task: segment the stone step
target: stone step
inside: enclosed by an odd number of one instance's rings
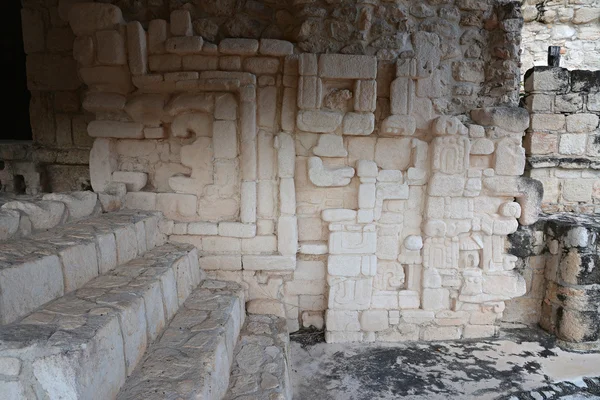
[[[0,324],[6,324],[23,317],[44,304],[81,287],[92,279],[134,259],[148,250],[163,242],[165,238],[159,233],[158,224],[161,217],[161,213],[126,210],[90,218],[64,225],[17,240],[11,240],[0,243]]]
[[[199,268],[197,251],[193,246],[184,244],[166,244],[149,251],[142,256],[90,281],[81,288],[49,303],[18,322],[0,327],[0,365],[13,366],[0,372],[0,393],[14,393],[11,399],[114,399],[126,380],[141,359],[147,347],[161,334],[168,322],[203,278],[202,272]]]
[[[286,399],[292,400],[293,390],[290,375],[290,351],[289,338],[286,319],[272,315],[249,315],[243,328],[234,355],[234,361],[231,372],[230,386],[224,400],[245,399]]]
[[[32,232],[41,231],[53,228],[65,223],[75,221],[87,217],[100,214],[102,210],[97,194],[90,191],[81,191],[79,192],[39,194],[34,196],[28,195],[13,195],[1,194],[0,199],[0,241],[29,236]]]
[[[206,280],[190,296],[163,334],[160,340],[150,348],[144,360],[128,380],[118,396],[118,400],[200,399],[207,400],[223,398],[227,390],[235,345],[245,317],[243,288],[238,283],[210,280]]]

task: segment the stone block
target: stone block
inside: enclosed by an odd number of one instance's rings
[[[368,310],[362,312],[360,318],[360,325],[362,330],[368,332],[381,331],[385,330],[389,327],[388,316],[388,312],[384,310]]]
[[[586,133],[594,131],[598,128],[600,118],[594,114],[573,114],[566,117],[566,127],[568,132],[579,133]]]
[[[532,132],[527,136],[526,140],[528,140],[528,152],[533,155],[537,155],[554,154],[558,152],[558,135],[554,134],[537,132]]]
[[[592,194],[593,188],[593,180],[585,180],[581,179],[573,180],[569,179],[564,181],[562,185],[562,196],[564,200],[572,202],[590,202]]]
[[[1,309],[0,318],[2,324],[8,324],[28,314],[40,306],[64,294],[64,280],[61,262],[57,256],[52,255],[0,270],[0,305]]]
[[[198,53],[202,50],[203,38],[199,36],[185,36],[181,37],[173,37],[166,39],[165,44],[165,48],[166,52],[182,56],[190,54]]]
[[[358,112],[374,112],[376,108],[377,92],[377,82],[374,80],[357,80],[355,84],[354,91],[354,110]]]
[[[142,124],[134,122],[125,122],[111,121],[105,120],[107,121],[93,121],[88,124],[88,133],[91,137],[106,138],[133,139],[144,139],[143,130],[144,126]]]
[[[170,15],[170,28],[172,36],[193,36],[193,29],[190,12],[186,10],[173,10]]]
[[[297,218],[294,216],[280,216],[278,222],[277,230],[278,244],[278,250],[281,255],[286,256],[295,256],[298,250],[298,229]]]
[[[461,327],[451,326],[443,326],[439,327],[435,326],[428,326],[422,330],[421,335],[421,340],[432,341],[456,340],[461,338]]]
[[[114,93],[109,93],[87,92],[83,102],[83,108],[88,111],[96,113],[122,111],[125,107],[126,97],[120,94]]]
[[[359,55],[333,54],[323,54],[319,56],[319,76],[323,78],[340,79],[375,79],[377,75],[377,61],[376,57]]]
[[[280,211],[282,215],[292,215],[296,213],[296,195],[294,179],[290,178],[281,178],[279,185],[279,197]]]
[[[287,256],[265,255],[267,256],[259,255],[242,255],[242,260],[243,270],[264,271],[287,271],[294,270],[296,266],[296,261],[295,257]]]
[[[69,292],[81,287],[93,278],[97,276],[99,272],[98,259],[96,251],[96,245],[93,241],[92,243],[80,244],[68,248],[58,253],[63,267],[65,291]]]
[[[349,184],[355,172],[353,168],[350,167],[332,168],[325,167],[322,160],[318,157],[312,157],[308,159],[308,165],[309,179],[315,186],[324,187],[330,187],[345,186]]]
[[[223,54],[244,55],[253,55],[258,52],[259,44],[258,40],[250,39],[237,39],[224,39],[220,41],[219,46],[219,52]]]
[[[214,156],[215,158],[234,159],[238,156],[237,139],[237,132],[236,123],[233,121],[214,121],[213,126],[213,144]]]
[[[73,46],[73,57],[77,62],[83,66],[88,67],[94,63],[95,59],[95,51],[93,38],[90,36],[82,36],[74,39]]]
[[[343,232],[331,232],[329,240],[330,254],[375,254],[377,245],[377,236],[376,232],[367,231],[361,232]]]
[[[582,155],[586,152],[587,139],[587,135],[583,134],[562,134],[560,137],[560,142],[558,148],[558,153],[565,155]]]
[[[124,39],[119,31],[114,30],[96,31],[96,44],[97,42],[96,55],[97,60],[100,64],[111,65],[124,65],[127,61]]]
[[[155,19],[150,21],[148,25],[148,36],[147,41],[149,54],[161,54],[166,52],[165,46],[165,42],[168,36],[168,24],[166,20],[159,19]]]
[[[303,53],[298,56],[298,71],[301,76],[313,76],[317,75],[318,71],[318,59],[316,54]]]
[[[127,24],[127,44],[129,67],[130,70],[133,75],[143,75],[147,73],[148,53],[148,49],[149,45],[147,45],[146,33],[141,25],[138,21],[134,21]],[[163,23],[152,21],[150,24],[149,33],[149,37],[153,38],[154,42],[153,44],[156,49],[159,42],[161,44],[165,42],[160,39],[161,34],[166,37],[166,21],[162,21]]]
[[[297,100],[297,104],[300,109],[307,110],[317,109],[321,108],[322,102],[322,83],[321,79],[315,76],[301,76],[298,81]]]
[[[332,134],[325,134],[319,136],[318,142],[317,146],[313,148],[313,153],[318,156],[325,157],[345,157],[349,154],[344,147],[343,137],[338,135]]]
[[[148,178],[147,174],[142,172],[116,171],[112,175],[112,182],[124,183],[126,185],[127,191],[135,192],[139,191],[146,186]]]
[[[218,226],[218,232],[219,236],[231,237],[240,238],[248,238],[256,236],[256,224],[245,224],[234,222],[221,222]]]
[[[359,320],[359,315],[357,311],[327,310],[325,316],[325,324],[327,328],[327,331],[356,332],[361,331],[361,326]]]
[[[344,115],[343,122],[343,135],[369,135],[373,132],[374,128],[375,122],[374,114],[370,113],[355,113],[349,112]]]
[[[236,99],[234,95],[230,93],[225,93],[215,96],[215,108],[214,115],[215,119],[221,120],[225,120],[234,121],[237,119],[237,109],[238,107]]]
[[[564,93],[568,91],[570,85],[569,78],[569,72],[567,69],[554,67],[534,67],[525,77],[525,91],[530,93],[535,92],[551,92]]]
[[[69,219],[79,219],[91,215],[94,211],[97,205],[97,196],[94,192],[85,191],[83,192],[73,192],[69,194],[61,193],[51,193],[43,196],[43,200],[54,201],[59,201],[65,204],[69,213]]]
[[[178,55],[174,54],[161,54],[159,55],[152,55],[148,56],[149,70],[157,72],[164,72],[177,71],[182,68],[182,57]]]
[[[33,203],[22,201],[10,201],[1,206],[3,209],[12,210],[18,210],[28,216],[34,229],[39,230],[44,230],[49,229],[67,221],[68,215],[68,210],[63,202],[43,200]]]
[[[416,128],[416,121],[413,116],[403,115],[391,115],[383,121],[379,134],[383,137],[406,136],[411,136],[415,134]]]
[[[437,310],[448,309],[450,305],[450,292],[446,289],[434,289],[424,288],[422,295],[422,305],[423,309],[428,310]]]
[[[114,29],[124,22],[121,10],[119,7],[110,4],[100,3],[80,3],[72,5],[68,14],[70,26],[76,36],[91,35],[97,31]]]
[[[167,218],[174,219],[196,215],[197,203],[197,197],[189,194],[169,193],[159,193],[157,195],[156,204],[157,210],[162,211]]]
[[[529,126],[529,113],[524,109],[516,107],[490,107],[486,108],[476,109],[471,112],[471,118],[478,124],[486,126],[495,126],[511,132],[524,132]]]
[[[275,56],[279,57],[293,54],[294,47],[292,43],[287,41],[282,40],[270,39],[261,39],[260,44],[259,53],[265,55],[271,56]]]
[[[357,213],[355,210],[347,209],[327,209],[322,211],[321,216],[323,221],[328,222],[356,221]]]

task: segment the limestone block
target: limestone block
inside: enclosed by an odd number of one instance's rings
[[[392,114],[397,115],[412,115],[414,104],[414,85],[413,80],[409,78],[399,77],[394,80],[391,85],[390,106]]]
[[[453,63],[453,75],[454,79],[461,82],[465,82],[480,83],[485,80],[484,65],[483,61],[459,61]]]
[[[68,194],[62,193],[51,193],[43,196],[43,200],[61,201],[65,204],[69,212],[69,217],[72,219],[79,219],[91,215],[94,211],[97,205],[97,196],[94,192],[87,191],[81,192],[72,192]]]
[[[145,187],[149,176],[145,173],[141,172],[115,171],[112,175],[112,182],[120,182],[126,184],[127,191],[136,192],[140,191],[144,187]]]
[[[212,114],[214,110],[214,97],[212,94],[202,93],[194,94],[186,93],[183,93],[173,96],[165,108],[165,112],[172,116],[176,116],[179,114],[189,112],[199,112]]]
[[[365,310],[370,308],[373,289],[372,286],[373,278],[361,278],[329,277],[328,281],[330,288],[328,303],[329,310]]]
[[[168,36],[168,24],[166,20],[156,19],[149,22],[148,29],[148,33],[147,46],[149,54],[160,54],[165,53],[165,42]],[[143,48],[146,46],[140,46]]]
[[[320,109],[322,104],[322,83],[321,79],[315,76],[301,76],[298,81],[297,100],[297,104],[300,109],[307,110]]]
[[[519,274],[513,271],[508,271],[503,275],[483,276],[483,290],[485,294],[492,295],[495,300],[506,300],[524,295],[526,292],[526,283],[523,277]]]
[[[308,172],[310,181],[315,185],[321,187],[332,187],[345,186],[349,184],[355,172],[354,168],[349,167],[335,168],[328,168],[323,165],[323,161],[318,157],[310,157],[308,160]]]
[[[191,19],[190,12],[186,10],[176,10],[171,12],[170,19],[170,24],[171,34],[174,36],[193,36],[193,28]]]
[[[359,160],[356,165],[357,167],[357,175],[361,178],[377,178],[379,174],[378,168],[376,163],[372,161],[366,160]]]
[[[93,241],[92,243],[82,244],[70,247],[58,253],[63,267],[65,291],[69,292],[79,288],[98,275],[99,271],[96,249],[96,245]]]
[[[297,113],[297,127],[302,130],[307,132],[328,133],[335,131],[342,123],[342,114],[337,112],[325,111],[314,111],[304,110]]]
[[[465,184],[465,179],[461,176],[457,176],[447,175],[440,173],[435,173],[431,178],[428,187],[428,191],[429,195],[434,196],[449,196],[454,197],[461,196],[463,192]]]
[[[123,65],[127,62],[124,38],[122,37],[120,32],[115,30],[105,30],[96,32],[96,40],[97,46],[96,55],[98,63],[109,65]]]
[[[584,133],[591,132],[597,129],[600,119],[597,115],[593,114],[574,114],[566,116],[566,127],[568,132],[579,133]]]
[[[384,120],[381,127],[379,134],[382,137],[405,136],[411,136],[415,134],[416,128],[416,121],[413,116],[405,115],[391,115]]]
[[[356,210],[346,209],[327,209],[322,211],[321,216],[324,222],[336,222],[351,221],[355,221],[357,214]]]
[[[270,299],[254,299],[246,302],[246,310],[249,314],[270,315],[274,315],[282,318],[286,317],[285,311],[283,303],[278,300]]]
[[[273,235],[268,236],[255,236],[254,238],[246,239],[242,240],[242,254],[271,254],[277,252],[277,237]]]
[[[482,108],[471,111],[471,118],[478,124],[486,126],[496,126],[511,132],[521,132],[526,130],[529,126],[529,113],[524,109],[516,107],[491,107],[487,108]]]
[[[317,54],[303,53],[299,55],[298,62],[298,71],[301,76],[313,76],[317,75],[318,71],[318,63]]]
[[[75,35],[78,36],[90,35],[97,31],[115,29],[119,25],[124,23],[121,10],[116,6],[110,4],[100,3],[80,3],[71,5],[69,13],[69,23]]]
[[[363,256],[359,255],[355,256],[347,255],[329,255],[327,265],[327,270],[330,275],[339,276],[354,277],[359,276],[361,272],[365,275],[370,276],[376,275],[372,271],[377,269],[377,257],[373,255],[369,256]]]
[[[182,114],[177,116],[173,121],[171,125],[171,132],[174,137],[179,137],[186,138],[193,134],[197,137],[211,137],[213,132],[213,123],[211,115],[196,113],[190,113],[188,114]]]
[[[277,154],[278,160],[278,176],[281,178],[293,178],[295,170],[295,141],[290,134],[283,132],[277,135],[275,146],[278,150]]]
[[[16,234],[19,229],[20,221],[20,214],[17,210],[4,209],[0,209],[0,240],[6,240]]]
[[[343,79],[375,79],[377,74],[377,61],[376,57],[371,56],[336,54],[323,54],[319,56],[319,76],[324,78]]]
[[[259,44],[258,40],[250,39],[237,39],[224,39],[220,41],[219,46],[219,52],[223,54],[244,55],[253,55],[258,52]]]
[[[118,211],[122,207],[126,194],[126,188],[125,184],[121,183],[114,182],[110,182],[107,186],[104,192],[97,192],[98,196],[103,212],[109,212]]]
[[[176,219],[183,217],[187,217],[196,215],[197,203],[197,197],[189,194],[165,193],[158,193],[156,201],[156,206],[159,211],[162,211],[166,218]]]
[[[125,110],[132,120],[141,124],[148,126],[158,127],[162,124],[163,114],[164,114],[163,110],[165,105],[165,96],[160,94],[141,94],[129,98],[125,107]]]
[[[73,58],[80,64],[87,67],[92,65],[95,60],[95,51],[93,38],[89,36],[76,37],[73,43]]]
[[[442,116],[435,119],[432,123],[431,128],[436,135],[466,135],[468,132],[468,130],[462,123],[459,119],[455,117],[446,116]]]
[[[374,112],[376,108],[377,92],[377,84],[375,80],[356,80],[354,88],[354,110],[358,112]]]
[[[494,142],[490,140],[485,138],[481,138],[472,142],[470,153],[476,155],[488,155],[493,153],[495,147]]]
[[[388,316],[388,312],[384,310],[368,310],[362,312],[360,318],[360,325],[362,330],[368,332],[381,331],[387,329],[389,326]]]
[[[49,229],[66,221],[68,217],[68,211],[64,203],[57,201],[52,201],[42,200],[34,203],[23,201],[11,201],[2,205],[2,209],[13,210],[19,210],[29,217],[35,230],[44,230]]]
[[[410,164],[411,154],[411,138],[378,138],[375,149],[375,161],[379,168],[393,170],[406,170]]]
[[[311,311],[304,311],[301,316],[302,322],[302,326],[305,328],[315,327],[317,329],[323,329],[324,325],[324,320],[322,312],[318,311],[319,312]]]
[[[286,256],[295,256],[298,250],[298,229],[297,218],[294,216],[280,216],[278,222],[277,230],[278,246],[278,250],[281,255]]]
[[[7,324],[26,315],[43,304],[64,295],[64,288],[62,267],[58,256],[53,255],[43,257],[21,264],[12,268],[5,268],[0,271],[0,289],[1,309],[0,318],[2,324]]]
[[[221,222],[218,226],[218,232],[219,236],[231,237],[242,238],[250,238],[256,236],[256,224],[245,224],[234,222]]]
[[[215,158],[234,159],[238,156],[237,139],[237,134],[236,123],[233,121],[214,121],[213,126],[213,149]]]
[[[407,236],[403,243],[404,243],[404,247],[408,250],[420,250],[423,246],[423,240],[421,236],[411,235]]]
[[[329,239],[330,254],[375,254],[377,246],[377,233],[365,230],[362,232],[331,232]]]
[[[296,214],[296,198],[295,183],[293,178],[281,178],[279,185],[280,207],[280,211],[282,215],[289,214],[291,215]]]
[[[184,55],[197,53],[201,51],[203,43],[203,38],[199,36],[185,36],[181,37],[176,37],[168,38],[165,42],[165,48],[168,53],[176,54],[182,56]]]
[[[81,79],[92,91],[120,93],[121,94],[126,94],[133,90],[133,87],[130,73],[128,68],[124,66],[97,66],[93,67],[88,67],[80,68],[79,73]]]
[[[326,313],[326,326],[328,331],[356,332],[361,331],[361,326],[359,320],[359,313],[355,311],[327,310]]]
[[[281,118],[281,128],[285,131],[289,132],[293,131],[295,127],[296,117],[296,108],[297,90],[292,88],[285,88],[284,91],[282,103]]]
[[[87,92],[83,102],[83,108],[88,111],[96,113],[107,112],[111,112],[123,110],[125,107],[126,97],[120,94],[114,93],[109,93]]]
[[[496,152],[495,169],[495,173],[498,175],[515,175],[519,176],[523,174],[525,166],[525,149],[517,142],[509,138],[506,138],[501,141],[498,144]]]
[[[146,33],[141,24],[137,21],[132,21],[127,24],[127,44],[129,67],[130,70],[133,75],[142,75],[147,73],[148,45],[147,47]],[[159,33],[161,25],[165,29],[164,33],[166,37],[166,22],[162,25],[152,21],[149,26],[153,29],[154,45],[156,46],[157,33]]]
[[[148,56],[149,70],[157,72],[164,72],[177,71],[181,69],[182,65],[182,56],[175,54],[161,54],[159,55],[152,55]]]
[[[243,67],[245,71],[258,75],[271,74],[275,74],[279,71],[280,63],[279,59],[270,57],[253,57],[244,59]]]
[[[422,330],[421,335],[421,340],[431,341],[452,340],[456,340],[461,338],[461,327],[453,326],[428,326]]]
[[[242,269],[241,256],[237,255],[232,256],[222,255],[217,256],[204,256],[199,259],[199,265],[202,270],[220,270],[233,271]]]
[[[236,253],[241,253],[241,239],[237,238],[223,237],[204,237],[202,243],[202,247],[204,251],[211,254]]]
[[[259,88],[257,100],[258,108],[258,125],[265,128],[273,129],[274,127],[277,108],[277,88],[273,86],[269,86],[267,87]]]
[[[593,181],[589,180],[582,180],[578,179],[576,180],[568,179],[563,182],[562,187],[562,195],[563,199],[567,201],[578,202],[590,202],[593,188]]]
[[[331,134],[319,135],[318,144],[313,150],[313,153],[318,156],[327,157],[345,157],[349,154],[344,147],[343,139],[342,136]]]
[[[371,209],[375,208],[376,198],[376,188],[375,184],[369,183],[363,183],[365,184],[360,184],[359,189],[359,193],[358,204],[360,209]]]
[[[135,139],[143,139],[143,130],[144,126],[142,124],[134,122],[103,121],[96,120],[89,123],[88,126],[88,133],[91,137],[104,138]]]
[[[343,135],[369,135],[373,132],[374,128],[375,122],[374,114],[370,113],[354,113],[350,112],[345,114],[343,120]]]
[[[242,223],[255,223],[256,221],[257,198],[256,183],[254,182],[242,182],[241,187],[241,192],[240,196],[241,200],[240,211],[240,216]]]
[[[275,56],[284,56],[288,55],[293,54],[294,47],[292,43],[287,41],[282,40],[270,39],[261,39],[260,44],[259,53],[264,55]]]
[[[236,99],[234,95],[230,93],[217,94],[215,98],[215,103],[214,118],[220,120],[226,120],[235,121],[237,118],[237,109],[238,107]]]
[[[261,255],[243,255],[242,260],[243,270],[263,271],[279,271],[294,270],[296,266],[296,261],[295,257],[287,256],[281,256],[269,255],[265,256]]]

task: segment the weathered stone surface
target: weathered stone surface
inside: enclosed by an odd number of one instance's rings
[[[134,21],[127,24],[127,45],[129,66],[130,70],[133,75],[142,75],[147,73],[148,44],[145,31],[139,22]]]
[[[478,109],[471,111],[471,117],[478,124],[489,126],[495,126],[513,132],[521,132],[526,130],[529,126],[529,116],[526,110],[520,108],[496,107],[494,108],[488,108]]]
[[[348,185],[355,172],[354,168],[348,167],[338,168],[336,169],[325,167],[322,160],[318,157],[311,157],[308,161],[308,171],[311,182],[315,185],[320,187],[343,186]]]
[[[219,52],[223,54],[248,55],[253,55],[258,52],[259,44],[258,40],[250,39],[223,39],[219,44]]]
[[[78,36],[90,35],[97,31],[117,28],[119,24],[124,23],[121,9],[116,6],[110,4],[96,3],[83,3],[72,5],[69,12],[69,22],[74,33]]]
[[[89,216],[94,212],[97,206],[98,198],[95,193],[88,191],[82,192],[72,192],[68,194],[64,193],[51,193],[43,196],[43,200],[59,201],[65,204],[68,210],[70,219],[78,219]]]
[[[109,138],[132,139],[143,139],[143,125],[139,123],[129,122],[105,121],[92,121],[88,126],[88,132],[90,136],[100,138]]]
[[[297,119],[297,127],[302,130],[308,132],[329,133],[334,131],[342,124],[342,114],[336,112],[324,111],[312,111],[305,110],[298,112]]]
[[[370,135],[373,131],[375,127],[375,121],[374,114],[370,113],[345,113],[343,120],[343,135]]]
[[[343,79],[375,79],[377,74],[377,62],[376,57],[355,55],[331,54],[323,54],[319,56],[319,76],[324,78]]]

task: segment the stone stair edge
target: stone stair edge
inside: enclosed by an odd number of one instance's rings
[[[192,291],[204,278],[197,262],[197,250],[190,245],[180,244],[164,244],[127,263],[92,280],[81,288],[46,304],[19,321],[5,326],[0,326],[0,360],[7,360],[19,366],[17,372],[5,379],[0,372],[0,393],[5,382],[20,386],[25,398],[58,398],[70,394],[76,398],[113,398],[142,357],[146,349],[160,334]],[[107,368],[107,376],[96,376],[97,368]],[[76,379],[69,379],[70,370]]]

